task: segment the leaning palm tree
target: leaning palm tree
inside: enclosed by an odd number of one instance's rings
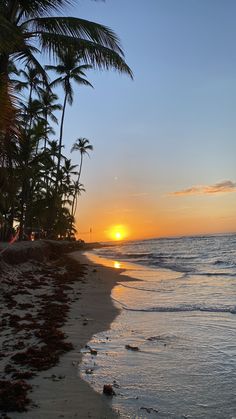
[[[59,77],[54,80],[51,84],[51,86],[62,85],[64,92],[64,99],[62,111],[59,140],[59,152],[57,166],[57,175],[59,175],[60,166],[61,162],[61,156],[63,133],[64,122],[66,106],[67,102],[72,106],[73,100],[74,92],[72,84],[73,82],[79,85],[81,85],[93,87],[91,83],[86,79],[85,71],[92,68],[92,66],[87,64],[80,64],[81,58],[80,54],[79,54],[71,48],[65,51],[61,51],[59,54],[59,63],[57,66],[47,65],[45,70],[54,70]],[[56,190],[58,183],[58,179],[56,182]]]
[[[76,212],[76,199],[78,192],[80,183],[81,171],[82,171],[83,159],[86,154],[89,155],[88,151],[92,151],[93,147],[90,143],[88,139],[84,138],[78,138],[71,148],[71,152],[75,151],[79,151],[80,153],[80,162],[77,180],[76,179],[74,194],[72,204],[71,214],[74,218],[74,216]]]
[[[112,68],[122,73],[125,73],[132,77],[132,72],[125,62],[119,39],[113,31],[106,26],[79,18],[58,16],[54,16],[56,12],[61,13],[62,9],[73,1],[67,0],[5,0],[0,2],[0,107],[5,112],[1,129],[3,129],[5,124],[10,122],[7,116],[7,110],[10,114],[11,119],[14,112],[14,107],[12,103],[13,92],[11,90],[8,72],[8,66],[10,58],[14,60],[22,60],[35,67],[41,74],[46,84],[47,82],[45,71],[38,60],[37,53],[42,52],[48,53],[50,57],[56,59],[62,50],[72,48],[81,54],[81,56],[85,63],[90,64],[100,69],[108,69]]]

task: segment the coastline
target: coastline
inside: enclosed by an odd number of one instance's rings
[[[38,372],[36,376],[26,382],[32,386],[32,392],[28,395],[32,401],[24,412],[9,411],[8,416],[12,419],[24,418],[37,419],[48,418],[52,419],[61,417],[68,418],[88,418],[106,419],[118,417],[118,413],[113,410],[109,404],[109,397],[102,394],[96,393],[79,375],[78,366],[82,358],[81,350],[89,341],[94,334],[107,330],[114,319],[119,313],[119,309],[115,307],[110,296],[112,288],[121,280],[120,270],[93,264],[81,253],[82,249],[66,255],[75,262],[79,270],[87,269],[80,280],[70,285],[74,290],[69,292],[72,296],[68,317],[61,329],[69,343],[73,345],[73,349],[61,355],[57,365]],[[58,266],[54,266],[54,274]]]

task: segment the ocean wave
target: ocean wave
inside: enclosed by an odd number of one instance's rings
[[[214,263],[214,265],[225,265],[228,263],[226,261],[222,260],[216,260]]]
[[[120,303],[124,309],[128,311],[143,312],[197,312],[195,311],[202,312],[223,313],[227,313],[236,314],[236,306],[224,306],[226,307],[220,306],[212,306],[194,305],[190,305],[168,306],[151,307],[147,308],[132,308],[125,306],[124,306]]]
[[[158,287],[153,288],[141,287],[134,286],[123,284],[121,282],[120,286],[131,289],[133,289],[146,292],[163,292],[161,293],[171,292],[175,291],[175,288],[168,289],[162,288],[156,288]],[[180,278],[175,278],[178,279]]]
[[[193,304],[182,304],[170,306],[166,306],[144,307],[130,307],[126,305],[117,299],[113,297],[111,298],[123,308],[123,309],[127,311],[138,312],[204,312],[221,313],[225,313],[236,314],[236,305],[215,305]]]
[[[133,263],[154,269],[165,269],[179,273],[194,275],[217,276],[223,276],[236,277],[236,266],[235,259],[236,255],[235,246],[235,235],[229,235],[225,236],[206,236],[190,237],[168,238],[144,240],[144,241],[125,242],[118,245],[102,248],[96,251],[100,256],[115,260]]]
[[[215,266],[219,269],[225,269],[223,268],[233,270],[235,271],[236,269],[236,264],[232,261],[228,260],[217,260],[212,264]],[[236,275],[236,272],[235,273]]]
[[[225,272],[221,271],[223,272],[197,272],[197,275],[204,276],[221,276],[236,277],[236,272]]]
[[[158,267],[171,270],[175,272],[186,273],[193,273],[193,274],[197,272],[197,270],[193,267],[185,266],[178,264],[164,263],[161,261],[156,261],[152,263],[152,266]]]
[[[144,259],[147,258],[149,259],[162,257],[163,256],[159,254],[149,253],[123,253],[122,256],[123,258],[128,259],[135,259],[140,258]]]

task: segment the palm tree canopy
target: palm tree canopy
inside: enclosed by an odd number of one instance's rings
[[[52,70],[60,76],[54,80],[51,84],[52,88],[57,85],[62,85],[68,101],[71,106],[73,102],[74,91],[73,93],[72,83],[74,81],[76,84],[93,87],[92,85],[86,78],[85,70],[91,69],[93,67],[88,64],[80,64],[81,55],[77,53],[77,52],[70,48],[70,49],[63,51],[59,52],[59,64],[55,66],[51,65],[44,66],[46,70]]]
[[[78,151],[82,154],[80,155],[85,154],[89,155],[88,152],[93,150],[93,146],[91,145],[89,140],[85,138],[78,138],[71,148],[71,152],[76,151]]]
[[[58,122],[56,117],[54,116],[54,112],[62,109],[62,106],[57,102],[58,100],[58,96],[50,91],[46,90],[40,89],[40,97],[42,109],[42,113],[51,119],[54,123]]]
[[[117,35],[109,28],[103,25],[93,22],[78,18],[70,17],[54,16],[54,12],[59,12],[72,2],[65,0],[7,0],[1,1],[0,8],[0,58],[9,57],[14,57],[28,62],[34,65],[39,71],[43,73],[42,68],[34,54],[42,50],[55,58],[59,56],[61,49],[73,48],[81,54],[84,61],[101,69],[113,68],[132,77],[132,72],[124,60],[124,55]]]

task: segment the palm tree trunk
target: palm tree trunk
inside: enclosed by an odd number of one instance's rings
[[[11,22],[14,22],[14,18],[15,19],[18,7],[18,1],[14,0],[10,2],[10,10],[9,17]]]
[[[57,205],[58,197],[59,175],[60,171],[61,155],[63,132],[65,113],[67,98],[68,94],[66,92],[64,99],[61,121],[60,129],[60,133],[58,149],[58,157],[56,173],[55,187],[52,199],[52,207],[48,217],[48,221],[47,222],[48,226],[51,226],[51,230],[52,228],[54,223],[57,215]]]
[[[44,116],[45,116],[45,125],[44,140],[44,152],[46,151],[47,143],[47,138],[48,140],[47,134],[48,118],[47,111]]]
[[[25,201],[26,191],[25,178],[22,183],[22,195],[20,203],[20,207],[19,228],[19,238],[20,242],[23,238],[24,234],[24,227],[25,209]]]
[[[63,107],[61,121],[60,132],[59,143],[59,147],[58,158],[56,175],[55,190],[55,195],[57,194],[59,178],[60,165],[61,161],[62,140],[63,136],[63,131],[64,123],[65,111],[66,107],[67,99],[68,94],[66,92],[63,105]]]
[[[81,152],[81,158],[79,170],[78,176],[75,188],[75,190],[72,203],[71,214],[71,218],[70,235],[71,237],[73,224],[73,219],[76,211],[77,203],[76,198],[78,191],[79,187],[79,183],[82,169],[83,159],[83,155]]]
[[[28,105],[28,111],[32,112],[31,105],[32,101],[32,97],[33,87],[31,83],[30,88],[29,96]],[[27,119],[27,113],[26,116],[26,120],[28,124],[28,130],[30,130],[32,123],[33,116],[32,113],[29,113],[28,122]]]
[[[9,89],[8,68],[9,56],[5,54],[1,54],[0,57],[0,105],[1,113],[0,126],[0,130],[4,133],[6,133],[8,124],[10,123],[11,119],[12,106],[9,93]]]

